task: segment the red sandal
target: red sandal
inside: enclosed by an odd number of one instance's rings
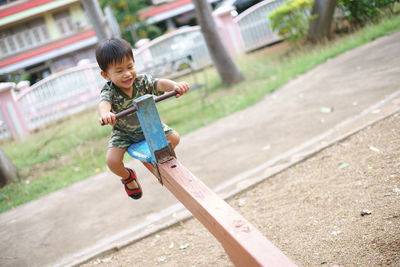
[[[126,168],[128,171],[130,175],[127,179],[121,179],[121,182],[124,184],[126,193],[128,194],[128,196],[134,199],[140,199],[142,196],[142,190],[140,185],[138,181],[135,173],[132,169]],[[133,189],[129,189],[127,186],[128,182],[129,183],[133,181],[135,181],[138,186],[138,187]]]

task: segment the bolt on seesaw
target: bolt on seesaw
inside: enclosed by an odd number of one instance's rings
[[[132,113],[136,112],[145,137],[144,141],[132,144],[127,150],[131,156],[145,163],[150,163],[156,171],[152,172],[165,187],[194,215],[221,244],[235,266],[251,267],[256,266],[297,266],[265,237],[254,226],[196,177],[176,159],[175,155],[166,138],[155,103],[169,98],[176,95],[176,90],[154,98],[150,95],[145,95],[133,100],[134,106],[115,115],[117,119]]]

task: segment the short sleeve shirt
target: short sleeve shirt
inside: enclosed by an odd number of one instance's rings
[[[139,97],[144,95],[149,94],[157,96],[164,93],[159,91],[156,88],[156,84],[158,80],[154,78],[148,74],[141,74],[136,77],[133,84],[133,94],[132,98],[127,95],[120,89],[114,84],[110,81],[107,82],[102,89],[100,95],[100,101],[106,101],[111,103],[112,111],[115,115],[116,114],[133,106],[133,100]],[[143,135],[142,129],[141,129],[137,115],[133,113],[118,119],[112,130],[114,136],[116,134],[127,135]]]

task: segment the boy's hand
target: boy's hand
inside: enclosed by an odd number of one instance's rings
[[[188,83],[186,82],[177,82],[176,84],[175,82],[174,90],[178,92],[178,95],[177,93],[176,98],[180,97],[182,95],[187,92],[190,88]]]
[[[116,119],[115,114],[111,112],[106,112],[108,113],[101,114],[100,118],[99,116],[99,121],[101,125],[108,125],[106,124],[115,125],[116,123]]]

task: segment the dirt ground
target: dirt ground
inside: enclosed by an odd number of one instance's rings
[[[268,179],[249,190],[242,193],[227,201],[299,266],[331,266],[335,264],[342,266],[400,266],[400,114],[396,114],[326,149],[304,161]],[[90,261],[82,266],[233,266],[217,240],[195,219],[190,219],[130,245],[123,249]]]

